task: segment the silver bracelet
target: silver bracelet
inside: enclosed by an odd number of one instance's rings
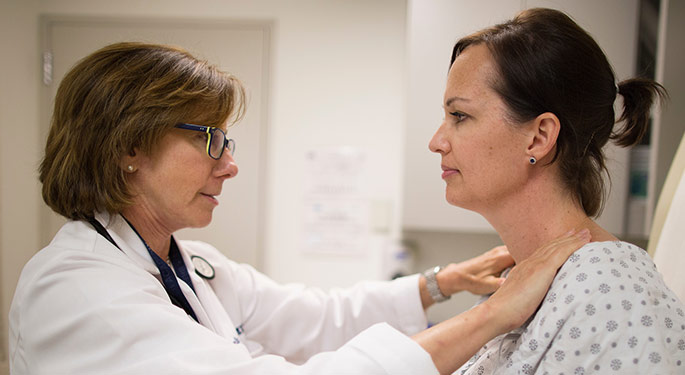
[[[442,266],[437,266],[427,270],[423,272],[423,276],[425,277],[426,281],[426,286],[429,294],[435,303],[442,302],[451,298],[451,296],[445,296],[440,289],[437,282],[436,275],[442,270]]]

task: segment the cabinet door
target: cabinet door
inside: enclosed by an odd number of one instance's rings
[[[51,64],[52,82],[46,82],[43,91],[41,118],[44,125],[43,137],[46,136],[54,98],[59,82],[75,62],[104,45],[119,41],[141,41],[177,45],[235,75],[248,87],[249,99],[247,112],[243,121],[229,129],[229,136],[235,139],[237,145],[235,158],[241,172],[236,177],[225,182],[219,206],[215,209],[212,222],[209,226],[201,229],[185,229],[178,232],[175,237],[182,239],[198,239],[210,243],[236,261],[249,263],[259,267],[262,244],[258,233],[263,215],[264,159],[266,123],[265,118],[268,64],[269,24],[247,23],[233,24],[226,22],[172,20],[87,18],[83,17],[47,17],[42,20],[43,34],[43,47],[46,63]],[[65,220],[45,207],[42,217],[42,238],[46,245]]]
[[[452,1],[410,2],[410,19],[408,47],[409,53],[409,82],[406,142],[405,180],[403,225],[405,229],[434,230],[445,230],[467,232],[494,232],[491,226],[478,214],[449,205],[445,200],[445,186],[440,177],[440,157],[427,151],[427,144],[442,119],[442,100],[451,49],[456,40],[472,32],[513,17],[521,8],[518,2],[492,0],[475,3],[466,1]],[[604,1],[582,0],[570,1],[530,0],[522,3],[526,8],[539,7],[555,8],[566,12],[595,38],[607,55],[619,80],[634,75],[637,33],[637,0],[616,0]],[[624,229],[625,207],[628,191],[628,151],[612,146],[606,148],[607,163],[611,176],[610,190],[603,213],[598,222],[606,229],[620,235]]]
[[[408,11],[408,64],[409,74],[407,100],[407,121],[404,170],[403,225],[404,229],[465,231],[472,232],[494,232],[489,223],[478,214],[448,204],[445,199],[445,183],[441,180],[440,155],[428,151],[428,143],[443,119],[443,97],[452,48],[457,39],[485,27],[509,18],[519,10],[519,2],[497,0],[497,1],[438,0],[434,1],[410,1]]]

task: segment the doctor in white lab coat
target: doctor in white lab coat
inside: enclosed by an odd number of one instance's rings
[[[13,374],[431,374],[453,372],[488,340],[523,323],[541,300],[556,271],[570,253],[589,240],[585,229],[547,245],[533,257],[515,266],[504,284],[496,275],[513,262],[504,249],[496,249],[469,261],[388,282],[363,282],[349,289],[326,293],[299,285],[280,285],[248,266],[232,262],[207,243],[174,240],[173,233],[182,228],[207,226],[224,182],[238,173],[232,154],[236,144],[225,136],[228,125],[243,114],[244,90],[238,80],[178,48],[123,42],[105,47],[84,58],[66,75],[58,90],[51,128],[40,173],[44,200],[52,209],[71,220],[61,228],[51,243],[31,259],[22,272],[10,310],[10,369]],[[487,302],[426,330],[425,308],[463,289],[486,294],[501,286]]]

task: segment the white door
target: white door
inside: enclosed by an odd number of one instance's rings
[[[248,87],[248,110],[243,121],[229,130],[229,136],[237,141],[235,158],[239,167],[239,176],[225,182],[219,205],[214,212],[213,221],[207,228],[182,230],[176,234],[177,238],[203,240],[213,245],[230,258],[240,262],[245,262],[261,268],[262,241],[258,229],[262,226],[264,209],[264,186],[266,123],[269,35],[270,25],[266,23],[238,23],[227,21],[164,20],[119,18],[51,17],[41,19],[45,75],[41,106],[42,138],[47,136],[55,93],[62,78],[77,61],[99,48],[111,43],[121,41],[138,41],[177,45],[237,76]],[[41,218],[43,242],[46,245],[65,221],[45,206],[44,213]]]

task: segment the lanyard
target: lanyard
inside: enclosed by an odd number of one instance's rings
[[[182,309],[196,321],[199,322],[197,317],[185,296],[182,292],[176,276],[177,274],[194,292],[194,288],[175,240],[172,235],[170,245],[169,258],[174,268],[173,272],[171,267],[154,252],[140,235],[132,224],[124,218],[129,225],[142,241],[156,266],[160,272],[163,286],[173,304]],[[121,249],[103,226],[95,218],[92,217],[87,219],[98,233],[119,249]]]

